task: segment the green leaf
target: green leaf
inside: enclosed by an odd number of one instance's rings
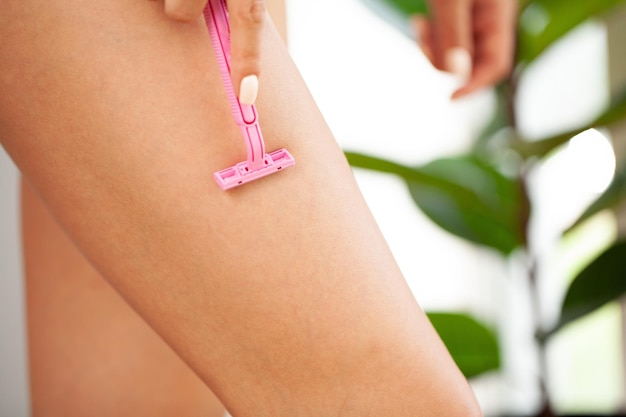
[[[566,143],[573,137],[589,129],[607,126],[622,120],[626,120],[626,88],[620,94],[616,95],[608,109],[588,125],[557,135],[546,138],[536,141],[530,141],[518,138],[511,143],[511,147],[514,149],[525,159],[533,157],[542,157],[546,155],[556,148]]]
[[[611,104],[607,110],[594,121],[594,127],[599,126],[603,126],[612,124],[625,118],[626,116],[626,88],[620,92],[613,97],[611,101]]]
[[[429,318],[462,373],[468,378],[474,377],[488,371],[500,368],[500,359],[498,343],[495,334],[488,328],[467,314],[443,313],[428,313]]]
[[[419,168],[410,167],[391,161],[377,157],[349,151],[345,151],[345,156],[352,167],[363,168],[380,172],[397,175],[405,180],[429,185],[443,189],[451,193],[456,193],[466,198],[471,199],[474,197],[474,193],[451,181],[440,178],[439,176],[428,173]]]
[[[623,0],[534,0],[527,2],[520,13],[520,21],[518,35],[518,61],[529,63],[536,58],[553,43],[578,25],[590,18],[606,12],[617,5],[626,2]]]
[[[621,241],[609,248],[593,261],[576,276],[567,291],[561,309],[560,319],[555,327],[544,335],[543,338],[550,336],[569,323],[594,311],[608,302],[612,301],[626,294],[626,241]]]
[[[426,0],[361,0],[366,4],[371,7],[378,7],[379,4],[385,7],[396,11],[396,12],[408,17],[415,14],[426,14],[428,11],[428,5]]]
[[[604,210],[615,208],[626,198],[626,164],[619,170],[618,170],[612,182],[600,197],[592,203],[574,223],[574,224],[563,233],[567,234],[584,222],[596,214]]]
[[[525,243],[525,233],[527,221],[526,201],[519,183],[504,176],[475,157],[441,158],[420,168],[422,172],[432,176],[459,186],[464,192],[449,189],[411,180],[407,181],[411,195],[416,203],[427,216],[442,228],[469,241],[494,248],[504,254],[508,254]]]
[[[499,132],[511,125],[507,109],[511,86],[509,82],[505,82],[498,85],[495,90],[496,101],[493,112],[489,121],[476,136],[472,149],[472,153],[479,156],[485,156],[489,154],[489,147],[494,136]]]
[[[525,233],[528,217],[528,203],[521,186],[517,181],[507,178],[475,157],[446,158],[434,161],[420,168],[409,167],[379,158],[356,153],[346,152],[348,160],[352,166],[398,175],[406,181],[413,199],[423,212],[437,224],[449,232],[478,244],[491,247],[504,254],[508,254],[525,243]]]

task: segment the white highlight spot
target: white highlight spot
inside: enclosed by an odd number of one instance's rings
[[[547,10],[543,7],[534,3],[532,3],[524,10],[520,17],[522,26],[529,33],[536,36],[542,33],[547,26],[550,20],[550,16]]]
[[[571,167],[569,171],[572,176],[573,183],[577,184],[582,189],[589,192],[602,193],[610,185],[615,173],[616,164],[615,155],[611,144],[608,138],[596,129],[590,129],[583,132],[571,139],[567,148],[567,157],[568,165]]]

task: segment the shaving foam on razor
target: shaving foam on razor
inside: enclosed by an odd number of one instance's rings
[[[277,172],[294,165],[295,160],[286,149],[280,149],[266,154],[255,105],[242,105],[235,94],[230,75],[230,30],[225,0],[209,0],[204,10],[204,16],[216,55],[218,65],[225,87],[232,114],[236,123],[239,127],[245,140],[247,152],[247,160],[230,167],[214,173],[214,177],[219,187],[223,190],[227,190]]]

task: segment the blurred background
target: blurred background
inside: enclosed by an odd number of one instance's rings
[[[626,191],[621,144],[626,144],[626,1],[547,0],[521,1],[517,71],[505,85],[453,102],[449,97],[461,82],[455,76],[435,70],[416,46],[406,18],[425,9],[421,1],[363,0],[287,0],[287,34],[290,51],[340,145],[348,152],[357,180],[417,300],[427,312],[462,370],[469,378],[486,415],[615,414],[626,409],[624,342],[625,304],[619,302],[626,290],[626,247],[621,239],[623,202]],[[0,417],[28,416],[26,367],[17,201],[17,172],[6,155],[0,152]]]

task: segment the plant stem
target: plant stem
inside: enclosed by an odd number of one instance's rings
[[[532,242],[528,238],[527,221],[531,208],[529,205],[526,220],[523,225],[526,229],[524,234],[526,251],[528,257],[526,269],[529,292],[529,301],[532,319],[534,334],[534,339],[537,349],[538,381],[540,393],[540,408],[536,417],[554,417],[551,405],[549,393],[547,385],[548,373],[546,345],[546,339],[537,336],[543,331],[543,325],[541,303],[541,291],[538,283],[537,258],[532,247]],[[519,72],[515,71],[506,84],[506,91],[505,95],[506,103],[506,111],[509,124],[515,133],[518,129],[516,111],[516,96],[518,88],[519,78]],[[527,162],[521,166],[520,175],[520,180],[524,190],[528,190],[528,172],[532,165],[532,162]],[[528,191],[523,191],[527,195]]]
[[[540,401],[541,407],[537,417],[550,417],[554,416],[552,409],[547,385],[548,373],[546,344],[546,340],[535,336],[538,359],[538,380],[540,392]],[[541,308],[541,297],[537,273],[537,259],[529,250],[529,257],[527,269],[527,274],[529,286],[530,305],[535,333],[537,336],[543,330]]]
[[[510,77],[504,85],[505,91],[506,115],[509,126],[515,131],[517,131],[517,118],[516,114],[515,99],[517,94],[519,79],[518,71],[514,71]]]

